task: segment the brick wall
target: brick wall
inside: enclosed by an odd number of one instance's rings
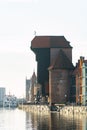
[[[69,71],[67,70],[50,70],[49,73],[49,98],[51,103],[65,103],[69,101],[70,91],[70,80]],[[66,98],[65,96],[66,94]]]

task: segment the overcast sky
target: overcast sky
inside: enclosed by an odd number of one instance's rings
[[[25,87],[25,83],[26,75],[28,79],[29,78],[31,77],[34,70],[36,71],[36,66],[35,57],[34,53],[30,50],[31,41],[34,37],[34,31],[36,31],[36,35],[64,35],[67,40],[71,42],[70,43],[73,48],[73,60],[74,66],[80,56],[84,56],[86,60],[87,58],[87,0],[0,0],[0,87],[5,87],[8,94],[9,90],[11,94],[15,94],[15,95],[20,97],[24,95]]]

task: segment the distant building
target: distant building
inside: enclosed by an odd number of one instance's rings
[[[27,79],[26,77],[26,100],[29,101],[30,99],[30,79]]]
[[[34,87],[37,82],[37,78],[35,74],[35,72],[33,72],[33,74],[31,78],[30,79],[26,79],[26,100],[29,102],[34,102]]]
[[[34,102],[35,98],[34,97],[34,87],[37,82],[37,78],[35,72],[33,72],[33,74],[30,80],[30,88],[31,98],[31,102]]]
[[[42,100],[42,88],[40,84],[36,83],[34,86],[34,96],[35,102],[41,102]]]
[[[4,87],[0,87],[0,106],[3,106],[3,100],[6,94],[6,91]]]

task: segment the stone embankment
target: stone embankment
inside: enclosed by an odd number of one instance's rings
[[[87,106],[66,106],[62,108],[60,110],[61,115],[62,114],[87,114]]]
[[[59,112],[61,114],[87,114],[87,106],[66,106],[62,107],[58,107],[57,111],[55,112]],[[19,105],[18,108],[21,109],[22,109],[26,111],[33,112],[50,112],[51,110],[49,106],[47,105],[41,105],[37,104],[39,105]]]
[[[18,108],[21,109],[26,110],[24,111],[37,112],[49,112],[50,110],[48,105],[19,105]]]

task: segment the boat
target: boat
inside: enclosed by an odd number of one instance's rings
[[[13,95],[6,95],[4,98],[3,103],[3,107],[5,107],[14,108],[18,106],[18,102],[16,97]]]

